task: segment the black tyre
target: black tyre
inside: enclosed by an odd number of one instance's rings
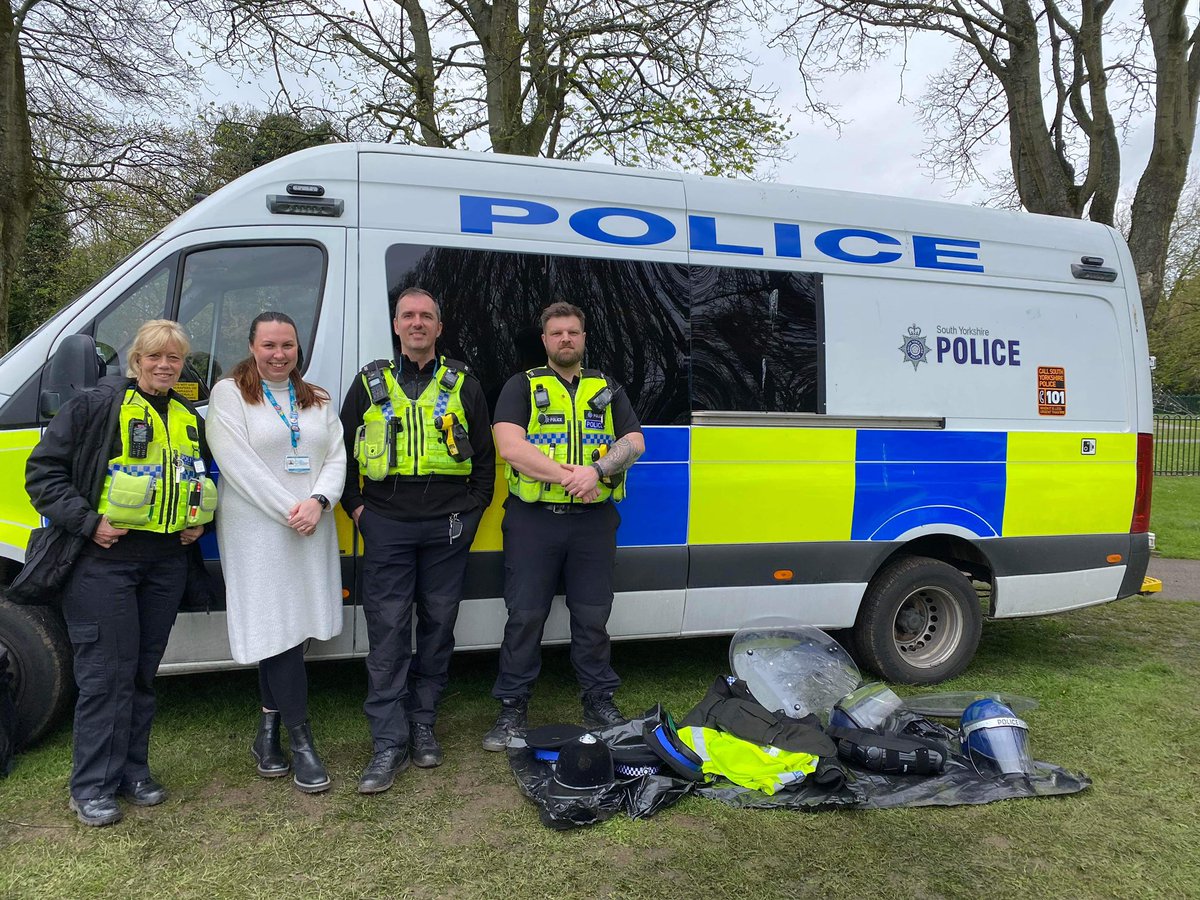
[[[71,648],[62,621],[53,610],[42,607],[17,606],[0,597],[0,645],[8,651],[10,672],[14,675],[15,700],[18,718],[16,740],[18,746],[30,745],[42,738],[57,724],[71,699],[74,687]]]
[[[965,669],[977,649],[982,627],[982,614],[980,600],[970,581],[958,570],[944,562],[922,557],[906,557],[891,563],[872,580],[863,599],[854,630],[854,641],[862,664],[892,683],[933,684],[954,677]]]

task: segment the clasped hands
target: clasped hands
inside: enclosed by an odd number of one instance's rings
[[[321,504],[315,498],[309,498],[295,504],[289,511],[287,525],[302,535],[309,536],[314,534],[323,512]]]
[[[563,474],[560,483],[568,494],[584,502],[592,502],[599,498],[599,473],[590,465],[582,465],[560,464]]]

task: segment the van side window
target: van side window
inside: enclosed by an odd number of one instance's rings
[[[363,312],[378,317],[381,329],[388,326],[397,297],[406,287],[419,286],[431,292],[442,304],[444,330],[438,342],[439,353],[468,362],[493,406],[505,381],[516,372],[545,364],[546,356],[540,340],[540,310],[561,299],[581,307],[586,315],[587,347],[586,366],[599,369],[624,386],[644,425],[686,424],[689,420],[688,391],[688,273],[686,265],[445,248],[396,244],[386,252],[387,308],[380,297],[378,310]]]
[[[821,281],[817,274],[716,267],[692,267],[692,407],[696,410],[760,412],[820,412],[818,400],[821,337],[817,323]]]
[[[324,279],[326,260],[323,248],[313,244],[248,244],[204,248],[188,252],[183,262],[177,317],[193,344],[177,389],[194,400],[205,401],[212,385],[248,355],[247,345],[250,322],[264,310],[284,312],[295,320],[305,368],[312,352],[312,341]]]
[[[148,320],[163,318],[166,314],[169,298],[171,281],[176,259],[173,255],[160,263],[123,294],[95,320],[93,334],[99,352],[106,362],[108,375],[125,375],[126,352],[140,326]]]

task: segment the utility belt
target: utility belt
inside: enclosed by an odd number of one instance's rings
[[[583,514],[591,510],[603,508],[604,502],[588,504],[578,503],[545,503],[527,504],[534,505],[554,515],[574,515]]]

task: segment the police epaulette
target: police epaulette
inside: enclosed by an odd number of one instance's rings
[[[368,375],[372,372],[377,370],[394,367],[394,361],[386,359],[378,359],[364,365],[360,370],[360,374],[364,375]]]
[[[542,366],[525,371],[528,378],[544,377],[554,375],[554,370],[547,366]]]
[[[442,358],[442,364],[447,368],[454,369],[464,374],[473,375],[469,366],[465,363],[458,360],[447,358]]]
[[[603,379],[607,380],[601,371],[596,369],[582,369],[580,377],[583,378],[588,378]]]

